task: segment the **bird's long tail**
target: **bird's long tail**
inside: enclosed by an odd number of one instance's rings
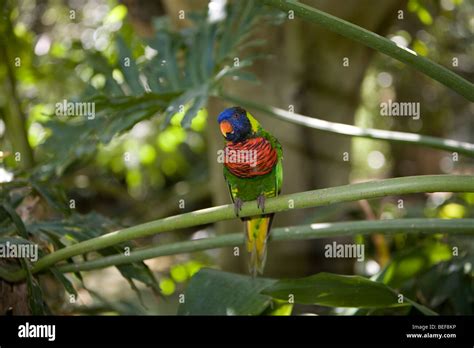
[[[246,239],[246,247],[248,252],[250,253],[249,270],[252,276],[256,276],[258,273],[262,275],[265,264],[267,252],[267,242],[273,218],[273,214],[265,214],[267,215],[256,216],[245,219]]]

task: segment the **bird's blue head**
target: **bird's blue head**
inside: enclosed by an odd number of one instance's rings
[[[235,143],[245,140],[250,136],[252,132],[252,128],[251,123],[247,115],[247,111],[242,108],[237,106],[236,107],[226,108],[218,117],[218,121],[220,128],[221,132],[226,140]]]

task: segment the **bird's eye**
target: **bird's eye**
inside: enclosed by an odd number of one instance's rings
[[[238,117],[238,114],[233,114],[232,118],[233,117],[235,119],[239,118]]]

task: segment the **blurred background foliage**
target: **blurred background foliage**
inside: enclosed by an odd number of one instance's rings
[[[473,104],[399,62],[361,48],[354,51],[347,41],[333,40],[275,10],[252,1],[204,1],[22,0],[17,2],[1,0],[0,121],[0,238],[20,235],[37,243],[47,252],[126,226],[229,201],[219,164],[215,164],[215,150],[223,146],[214,121],[218,111],[227,105],[218,98],[220,89],[266,104],[282,107],[295,106],[297,112],[359,126],[411,132],[467,141],[474,140]],[[472,314],[474,309],[473,252],[472,238],[398,234],[389,238],[380,234],[355,237],[356,242],[366,244],[366,260],[362,263],[351,260],[329,260],[322,257],[321,248],[327,240],[301,243],[272,249],[267,272],[273,277],[301,276],[326,271],[367,276],[400,290],[411,298],[441,314]],[[30,279],[28,288],[16,286],[17,304],[25,300],[34,287],[42,293],[46,306],[8,309],[16,314],[47,310],[59,314],[176,314],[180,296],[193,275],[205,266],[245,273],[245,255],[235,258],[230,249],[164,257],[89,273],[60,275],[54,272]],[[443,173],[473,174],[473,160],[445,152],[367,139],[342,139],[276,121],[265,115],[261,123],[281,140],[285,151],[285,193],[387,177]],[[373,30],[455,71],[472,82],[474,74],[473,2],[460,0],[367,2],[311,1],[311,5]],[[294,213],[281,213],[275,225],[363,219],[388,219],[413,217],[474,218],[474,194],[433,193],[334,205]],[[136,246],[201,238],[242,229],[240,224],[220,224],[172,234],[166,234],[99,251],[105,256]],[[335,314],[406,314],[409,308],[360,309],[354,310],[298,304],[291,308],[276,305],[273,314],[306,313]],[[421,102],[421,119],[379,117],[380,103],[389,100]],[[94,103],[94,117],[56,116],[56,105],[64,101]],[[352,68],[346,71],[341,61],[349,55]],[[377,21],[367,17],[373,8]],[[459,248],[459,255],[453,256],[453,247]],[[341,159],[347,151],[350,160]]]

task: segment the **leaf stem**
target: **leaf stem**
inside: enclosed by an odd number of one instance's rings
[[[457,175],[428,175],[424,176],[418,176],[394,178],[340,186],[291,194],[268,199],[265,205],[265,212],[268,213],[307,208],[337,203],[395,195],[430,192],[474,192],[474,177]],[[123,229],[65,247],[39,259],[31,269],[32,274],[42,271],[55,264],[71,257],[108,247],[119,243],[159,233],[202,225],[236,218],[233,205],[222,205],[173,216]],[[262,213],[255,201],[245,203],[241,210],[240,217],[245,217]],[[15,272],[1,272],[0,277],[11,282],[22,280],[25,276],[24,270],[19,270]]]
[[[318,24],[329,30],[367,46],[411,66],[422,73],[443,84],[472,102],[474,102],[474,85],[470,82],[446,68],[428,59],[418,55],[413,51],[405,47],[400,46],[388,39],[354,24],[294,0],[263,0],[263,3],[280,9],[286,12],[293,11],[295,15],[301,18]]]
[[[319,130],[334,133],[340,135],[345,135],[373,139],[405,143],[435,148],[447,151],[453,151],[470,157],[474,157],[474,144],[460,141],[404,132],[392,131],[368,128],[361,128],[356,126],[332,122],[299,114],[290,112],[286,110],[253,102],[248,100],[244,100],[234,96],[222,92],[218,95],[231,102],[241,106],[254,109],[268,114],[282,120]]]
[[[437,233],[458,234],[474,234],[474,219],[437,219],[416,218],[412,219],[375,220],[365,221],[357,221],[330,223],[321,223],[272,229],[270,241],[279,241],[300,240],[331,237],[336,236],[353,236],[359,234],[363,235],[382,232],[386,234],[403,233],[426,233],[433,234]],[[226,247],[233,247],[243,245],[244,241],[244,233],[235,233],[213,237],[154,246],[135,250],[128,255],[119,254],[79,263],[63,265],[57,269],[63,273],[67,272],[86,271],[146,260],[158,257]]]

